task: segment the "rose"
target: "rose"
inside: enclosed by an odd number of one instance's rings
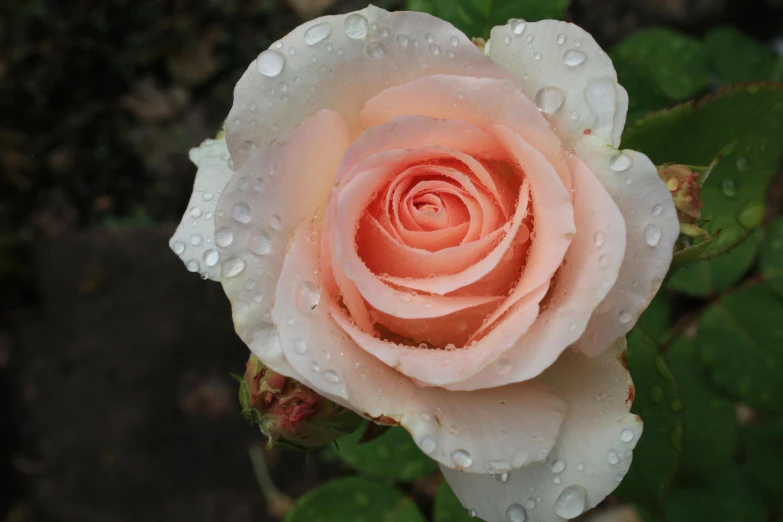
[[[641,419],[629,413],[634,388],[622,361],[627,333],[659,287],[669,265],[679,228],[672,197],[645,155],[617,149],[629,102],[609,59],[588,34],[570,23],[513,21],[495,28],[483,53],[452,25],[422,13],[393,13],[370,6],[361,12],[309,21],[259,55],[238,83],[225,134],[191,153],[200,166],[189,207],[171,245],[191,270],[221,281],[231,302],[236,331],[268,367],[379,423],[404,425],[423,451],[438,461],[462,504],[487,521],[571,519],[606,498],[629,468],[632,450],[641,432]]]

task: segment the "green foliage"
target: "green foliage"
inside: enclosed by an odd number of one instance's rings
[[[740,433],[741,450],[744,461],[743,469],[752,481],[773,504],[777,506],[779,512],[783,507],[783,499],[779,496],[783,489],[783,475],[780,471],[783,467],[783,447],[781,443],[783,439],[783,418],[774,418],[744,426]]]
[[[450,22],[470,37],[478,37],[489,38],[492,27],[505,24],[512,18],[521,18],[531,22],[546,19],[562,19],[568,4],[568,0],[463,0],[459,1],[449,0],[407,0],[406,9],[414,11],[426,12]]]
[[[703,373],[694,342],[690,339],[681,336],[667,351],[667,358],[679,384],[685,408],[684,413],[685,430],[684,434],[681,473],[687,476],[698,476],[706,470],[720,469],[728,463],[732,457],[737,439],[737,425],[734,406],[731,401],[718,394]]]
[[[631,468],[617,491],[618,495],[632,500],[655,512],[659,510],[665,495],[677,471],[682,447],[683,421],[683,404],[676,381],[657,345],[640,327],[629,332],[626,362],[634,380],[635,397],[631,411],[640,415],[645,423],[644,431],[635,449]],[[660,324],[660,320],[656,318],[643,321],[648,325]],[[654,309],[652,315],[661,315],[663,308]]]
[[[703,228],[712,234],[721,233],[702,255],[713,256],[727,251],[740,242],[761,224],[764,213],[767,187],[775,172],[783,150],[783,87],[774,85],[750,85],[731,88],[695,104],[687,104],[646,116],[630,126],[623,138],[623,147],[643,151],[657,164],[674,162],[695,165],[706,165],[719,155],[723,157],[702,187],[701,195],[703,203],[702,218],[708,222]]]
[[[712,30],[706,35],[704,44],[710,67],[716,74],[722,83],[738,83],[772,79],[778,59],[771,49],[748,37],[736,29],[728,27],[723,27]]]
[[[439,487],[436,494],[433,507],[433,518],[434,522],[474,522],[477,518],[470,516],[468,511],[461,504],[448,484],[445,480]]]
[[[655,28],[636,32],[615,46],[610,52],[613,59],[620,59],[625,67],[638,77],[646,80],[647,84],[652,83],[654,87],[649,91],[659,93],[673,101],[691,97],[697,94],[707,86],[708,74],[706,57],[702,43],[696,39],[666,28]],[[633,96],[634,92],[629,91],[629,95]]]
[[[761,284],[755,284],[740,289],[725,296],[710,306],[702,315],[696,341],[702,361],[708,369],[713,382],[735,397],[754,407],[783,411],[783,382],[780,378],[783,362],[783,333],[781,321],[783,317],[783,304],[769,288]]]
[[[672,277],[669,283],[669,287],[685,294],[697,297],[705,297],[716,293],[729,287],[742,279],[756,259],[761,241],[761,234],[757,232],[725,254],[714,258],[695,262],[676,272]]]
[[[770,225],[762,250],[760,263],[761,272],[766,281],[769,286],[778,296],[783,297],[783,217],[780,217]]]
[[[413,501],[393,487],[366,477],[346,477],[328,483],[309,492],[300,498],[286,516],[283,522],[312,522],[316,521],[341,522],[375,521],[382,522],[425,522],[425,519]]]
[[[343,461],[353,468],[368,475],[403,482],[408,482],[437,470],[437,464],[421,452],[407,431],[398,427],[393,427],[372,441],[359,443],[364,430],[360,429],[349,435],[344,436],[337,441],[339,455]]]

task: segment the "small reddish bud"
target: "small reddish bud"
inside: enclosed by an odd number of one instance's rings
[[[681,223],[693,223],[700,218],[700,211],[703,205],[700,199],[700,185],[697,178],[700,175],[683,165],[674,164],[665,166],[659,169],[659,175],[664,182],[671,193],[677,210],[679,219]]]
[[[355,430],[361,424],[361,418],[351,411],[328,400],[296,380],[275,372],[263,364],[255,356],[251,356],[247,363],[244,377],[237,377],[240,383],[240,402],[243,408],[242,414],[254,424],[258,424],[261,430],[269,439],[269,447],[280,445],[307,450],[311,450],[329,444],[339,437]]]

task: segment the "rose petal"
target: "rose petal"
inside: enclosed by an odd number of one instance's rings
[[[215,242],[221,259],[221,283],[231,303],[236,331],[256,355],[274,370],[287,375],[291,372],[279,349],[269,313],[274,303],[274,291],[285,258],[290,235],[300,222],[318,219],[326,205],[338,164],[349,143],[347,130],[338,113],[331,111],[321,111],[307,119],[278,142],[253,155],[229,182],[220,198],[216,214]]]
[[[562,143],[540,112],[512,81],[487,78],[468,78],[457,76],[433,75],[383,91],[368,101],[361,113],[361,120],[367,127],[380,125],[396,120],[401,114],[418,115],[451,120],[463,120],[487,131],[489,126],[501,125],[511,129],[543,155],[553,166],[560,176],[565,186],[570,189],[570,176],[565,160]]]
[[[194,183],[193,192],[179,226],[169,242],[169,247],[182,259],[189,271],[198,272],[216,282],[220,279],[219,255],[213,243],[215,228],[214,212],[220,194],[234,173],[230,165],[225,138],[204,141],[199,147],[190,150],[190,159],[198,168]]]
[[[629,331],[657,292],[670,266],[674,244],[679,234],[679,224],[670,192],[658,175],[655,165],[643,154],[633,151],[618,151],[608,146],[597,138],[585,137],[576,143],[575,149],[578,154],[596,174],[622,213],[627,228],[627,242],[624,260],[618,278],[605,300],[590,320],[584,335],[574,347],[590,355],[595,355]]]
[[[362,10],[345,15],[325,16],[301,25],[261,54],[253,62],[237,84],[234,93],[234,104],[227,120],[227,140],[235,166],[241,167],[254,150],[261,148],[274,141],[312,114],[323,109],[332,109],[342,115],[354,139],[361,131],[358,115],[366,100],[391,85],[398,85],[426,75],[442,73],[493,78],[511,77],[503,68],[490,60],[462,33],[447,22],[423,13],[407,12],[390,13],[373,5]]]
[[[491,364],[471,378],[446,385],[448,389],[469,390],[494,386],[533,378],[553,363],[562,351],[581,337],[595,309],[603,300],[618,277],[626,245],[626,229],[622,214],[593,172],[588,169],[578,156],[570,159],[574,188],[574,218],[578,228],[555,279],[550,294],[547,298],[547,305],[530,328],[520,326],[512,309],[481,342],[487,343],[494,338],[492,346],[499,350],[507,364],[505,373],[500,375]]]
[[[445,477],[464,506],[475,511],[479,518],[488,522],[508,522],[507,511],[516,504],[526,511],[526,522],[541,522],[575,518],[580,513],[595,506],[616,488],[629,468],[633,450],[642,432],[641,419],[629,412],[631,402],[626,400],[632,383],[628,372],[619,360],[625,348],[625,342],[622,338],[599,357],[591,358],[569,351],[563,354],[556,363],[535,379],[549,387],[568,404],[568,413],[560,431],[555,447],[545,462],[528,466],[510,473],[505,483],[491,476],[472,473],[459,473],[441,465]],[[485,447],[493,447],[499,443],[491,435],[484,441]],[[579,499],[584,503],[579,510]],[[568,496],[573,502],[564,502]]]
[[[617,83],[617,77],[610,58],[601,49],[590,34],[574,24],[551,20],[544,21],[524,23],[524,31],[520,31],[518,21],[494,27],[491,32],[492,43],[489,56],[513,74],[521,88],[530,99],[534,100],[553,125],[567,147],[588,131],[617,147],[624,126],[628,104],[627,92]]]
[[[301,380],[319,393],[368,417],[387,423],[401,423],[425,452],[445,466],[484,472],[507,465],[513,467],[542,460],[554,444],[560,424],[565,414],[565,403],[540,383],[528,382],[472,393],[455,393],[440,389],[421,390],[416,385],[359,348],[332,319],[326,302],[321,301],[314,307],[302,307],[302,294],[319,287],[315,263],[317,244],[309,227],[303,224],[294,234],[277,288],[272,316],[277,328],[282,349],[292,368],[301,375]],[[340,308],[333,304],[330,311],[348,321]],[[484,442],[493,436],[499,443],[489,448]]]

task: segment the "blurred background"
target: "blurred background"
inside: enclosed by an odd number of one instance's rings
[[[7,522],[45,521],[81,522],[104,521],[231,522],[279,520],[280,506],[269,506],[261,492],[248,452],[261,438],[239,415],[236,387],[228,372],[242,373],[248,352],[233,332],[228,304],[219,286],[186,271],[166,244],[190,196],[195,169],[186,156],[188,149],[213,136],[230,108],[234,83],[257,54],[302,22],[320,14],[344,13],[365,6],[358,0],[3,0],[0,4],[0,336],[0,520]],[[783,0],[572,0],[567,18],[587,29],[606,48],[641,28],[664,25],[700,37],[715,27],[730,25],[778,54],[783,52]],[[329,457],[307,460],[303,454],[274,451],[266,456],[272,479],[285,494],[295,498],[325,479],[345,472]],[[406,488],[422,505],[431,502],[432,480],[422,478]],[[402,9],[402,0],[375,0],[386,9]]]

